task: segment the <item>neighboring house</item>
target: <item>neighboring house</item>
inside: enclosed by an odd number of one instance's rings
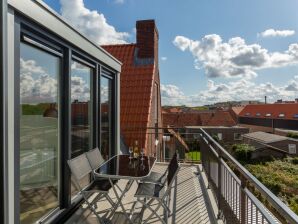
[[[159,35],[154,20],[136,21],[136,43],[131,44],[111,45],[101,46],[123,63],[122,67],[121,78],[120,114],[121,132],[126,147],[133,146],[137,140],[138,142],[138,146],[144,148],[149,153],[155,153],[155,140],[161,138],[161,134],[158,134],[158,130],[153,128],[162,127],[161,114],[160,79],[159,74],[158,51],[158,39]]]
[[[162,118],[163,116],[163,126],[166,127],[177,127],[181,128],[187,126],[226,126],[228,127],[235,126],[237,123],[233,118],[229,111],[217,110],[213,110],[211,111],[202,111],[178,112],[174,112],[174,113],[167,111],[163,111]]]
[[[214,126],[187,126],[185,127],[187,135],[185,136],[189,135],[189,138],[193,138],[193,135],[200,133],[201,133],[200,128],[202,128],[212,137],[216,135],[219,141],[223,141],[226,143],[241,143],[243,139],[242,135],[249,133],[249,129],[244,127],[234,126],[234,127]]]
[[[238,123],[238,119],[239,115],[244,108],[244,106],[232,106],[234,107],[230,107],[229,110],[230,113],[233,119]]]
[[[251,132],[256,131],[261,131],[274,133],[275,128],[295,130],[298,130],[298,104],[296,103],[279,104],[269,104],[247,105],[240,113],[238,119],[239,125],[247,127],[251,129]]]
[[[279,104],[284,103],[282,104],[294,103],[298,103],[298,98],[297,98],[293,101],[285,101],[281,99],[277,100],[275,103],[275,104]]]
[[[255,146],[256,150],[253,154],[252,158],[263,157],[273,156],[276,157],[283,157],[287,155],[293,156],[297,156],[298,154],[298,140],[290,138],[283,136],[273,134],[262,132],[255,132],[251,133],[245,134],[243,136],[243,142]]]

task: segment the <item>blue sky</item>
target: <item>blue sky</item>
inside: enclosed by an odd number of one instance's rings
[[[92,39],[101,43],[134,42],[135,38],[134,28],[136,20],[145,19],[155,19],[159,30],[159,56],[167,59],[160,61],[160,69],[162,88],[162,98],[163,104],[176,104],[199,105],[229,100],[244,100],[263,99],[264,95],[268,95],[269,101],[273,102],[278,98],[289,99],[298,98],[298,49],[296,53],[296,46],[298,34],[298,1],[294,0],[252,0],[248,1],[230,0],[188,0],[182,1],[172,0],[73,0],[44,0],[47,4],[60,13],[71,23]],[[89,27],[81,20],[91,20],[95,25]],[[237,48],[228,41],[236,37]],[[216,43],[215,48],[210,50],[209,43]],[[109,32],[109,36],[101,37],[104,32]],[[93,33],[96,28],[102,32]],[[214,68],[221,71],[214,73]],[[105,29],[100,26],[103,21]],[[260,34],[268,29],[268,33]],[[291,52],[288,47],[292,44]],[[227,50],[218,51],[223,48]]]

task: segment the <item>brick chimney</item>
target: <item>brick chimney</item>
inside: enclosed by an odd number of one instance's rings
[[[158,31],[156,27],[155,22],[154,20],[141,20],[136,22],[137,38],[138,58],[143,58],[141,59],[150,58],[154,58],[155,62],[158,62],[158,37],[159,39]]]

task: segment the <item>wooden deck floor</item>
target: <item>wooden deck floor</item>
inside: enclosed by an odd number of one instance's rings
[[[175,190],[175,186],[173,186],[170,207],[172,213],[169,218],[168,223],[186,224],[195,223],[206,224],[211,222],[211,210],[207,208],[205,196],[203,193],[198,174],[198,166],[194,165],[183,165],[178,173],[176,193]],[[66,223],[69,224],[88,224],[99,223],[95,215],[83,204]],[[138,185],[135,182],[123,200],[123,203],[127,212],[129,212],[134,200],[134,194]],[[116,213],[111,222],[114,223],[126,223],[123,215],[119,215]],[[106,201],[98,201],[98,211],[104,210],[110,207],[109,203]],[[156,171],[162,172],[166,169],[166,165],[157,163],[153,169]],[[156,218],[152,218],[149,223],[161,223]],[[119,185],[125,187],[126,181],[120,181]],[[149,211],[145,210],[144,219],[149,216]],[[137,207],[136,213],[141,209],[140,203]],[[164,210],[160,208],[159,212],[162,216]],[[115,199],[114,193],[110,192],[111,197]],[[121,211],[120,207],[117,211]]]

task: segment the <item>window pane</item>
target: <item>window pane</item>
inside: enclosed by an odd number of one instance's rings
[[[85,152],[90,150],[92,146],[91,143],[91,118],[92,114],[91,105],[92,100],[91,97],[91,81],[92,69],[78,62],[73,61],[71,67],[71,153],[71,157],[73,158]],[[75,186],[72,177],[71,190],[71,195],[74,196],[78,192]],[[87,185],[90,181],[89,176],[85,176],[87,177],[79,184],[83,186]]]
[[[58,206],[58,199],[59,150],[59,120],[58,81],[60,73],[60,59],[45,52],[25,44],[21,43],[20,50],[20,223],[32,223],[39,219],[51,210]]]
[[[72,61],[71,70],[71,112],[72,142],[71,146],[72,154],[72,158],[73,158],[91,149],[91,132],[90,128],[91,120],[91,79],[92,69],[80,63]]]
[[[112,80],[108,78],[102,76],[101,79],[101,131],[101,151],[104,158],[107,159],[111,157],[112,156],[111,145],[111,98],[112,84]]]

